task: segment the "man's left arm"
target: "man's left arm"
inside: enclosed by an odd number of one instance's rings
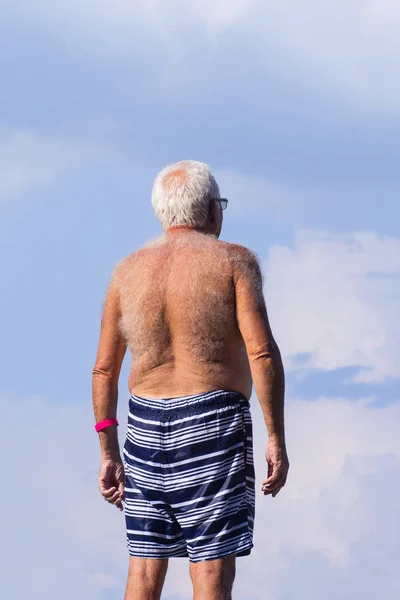
[[[118,397],[118,381],[127,346],[119,328],[119,322],[121,314],[118,288],[114,271],[105,299],[101,323],[100,339],[92,379],[92,390],[93,406],[96,423],[107,419],[116,418]],[[122,501],[124,497],[124,471],[119,448],[117,429],[115,424],[99,432],[99,438],[101,450],[101,466],[99,476],[99,487],[104,498],[122,510]]]

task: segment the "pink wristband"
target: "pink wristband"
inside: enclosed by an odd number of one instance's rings
[[[95,427],[96,431],[98,432],[110,426],[115,425],[119,425],[118,421],[116,418],[112,418],[110,419],[106,419],[96,424]]]

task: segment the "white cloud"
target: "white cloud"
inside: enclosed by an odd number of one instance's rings
[[[33,133],[20,131],[0,135],[0,202],[4,204],[11,199],[15,193],[30,187],[49,183],[62,173],[73,166],[79,165],[80,161],[92,157],[98,152],[94,147],[90,147],[83,142],[56,139],[39,136]]]
[[[294,248],[276,245],[270,249],[266,270],[266,296],[273,328],[284,355],[287,369],[315,369],[332,370],[344,367],[362,367],[355,380],[365,382],[400,376],[399,356],[400,328],[397,317],[399,309],[400,281],[400,242],[399,238],[379,237],[374,233],[362,232],[345,235],[340,235],[311,231],[299,231],[296,236]],[[297,355],[309,355],[299,362]]]
[[[37,396],[25,399],[7,397],[3,395],[0,399],[1,412],[7,416],[7,430],[0,443],[3,460],[3,480],[9,493],[1,499],[1,512],[4,518],[2,525],[1,565],[4,596],[11,600],[18,600],[23,597],[66,600],[70,598],[98,600],[102,589],[115,585],[115,573],[122,573],[126,563],[123,542],[123,522],[120,514],[108,510],[97,491],[97,468],[99,464],[99,455],[89,406],[61,406]]]
[[[359,0],[341,5],[313,0],[301,3],[290,0],[261,2],[261,0],[172,0],[167,3],[157,0],[149,3],[145,0],[98,0],[77,0],[53,2],[49,0],[36,0],[28,4],[20,0],[14,3],[14,9],[29,15],[29,19],[38,19],[74,52],[90,51],[107,55],[115,54],[125,58],[151,44],[153,53],[156,47],[163,65],[168,52],[174,66],[180,63],[179,80],[182,76],[182,65],[187,64],[185,83],[190,73],[191,58],[196,51],[188,34],[192,30],[196,35],[203,28],[210,41],[226,32],[233,31],[239,48],[244,43],[256,51],[261,65],[266,56],[275,58],[283,68],[300,72],[306,82],[312,80],[314,86],[338,88],[357,102],[361,100],[369,105],[377,104],[382,109],[399,111],[400,87],[397,72],[400,50],[397,40],[400,23],[400,5],[393,0]],[[172,71],[169,76],[177,77]]]
[[[235,594],[247,600],[271,600],[291,598],[300,584],[295,572],[306,556],[311,561],[310,586],[324,582],[318,571],[322,559],[331,577],[347,576],[349,586],[358,586],[358,595],[372,600],[367,581],[362,581],[351,569],[352,559],[365,560],[365,553],[374,551],[375,568],[382,570],[376,581],[376,586],[395,585],[396,572],[388,579],[399,559],[399,546],[395,534],[398,528],[397,510],[399,489],[400,443],[398,432],[400,421],[400,404],[394,404],[378,409],[369,407],[368,399],[350,402],[345,399],[320,398],[313,402],[298,398],[287,402],[287,438],[291,467],[287,486],[276,499],[263,497],[258,489],[266,471],[264,455],[266,433],[258,403],[252,399],[257,480],[257,505],[255,547],[250,557],[239,559]],[[106,589],[121,598],[127,574],[127,559],[123,515],[102,500],[97,489],[98,447],[90,404],[65,406],[36,397],[25,399],[2,396],[0,402],[4,422],[8,424],[1,439],[3,462],[3,478],[7,490],[0,502],[3,517],[1,561],[3,594],[10,600],[28,597],[34,600],[56,598],[62,600],[73,597],[77,600],[101,600]],[[171,561],[163,598],[191,599],[191,586],[186,559]],[[375,546],[380,535],[380,544],[392,547],[388,557]],[[327,588],[323,596],[328,600],[336,600],[339,595]],[[321,594],[297,593],[298,600],[308,600]],[[121,398],[120,421],[124,423],[127,407]],[[377,502],[385,508],[383,515],[376,510]]]
[[[296,581],[293,577],[293,566],[311,553],[314,566],[309,575],[319,581],[318,566],[322,558],[326,561],[331,574],[346,572],[354,584],[359,585],[360,596],[369,598],[367,586],[357,579],[357,575],[351,576],[350,561],[357,551],[356,545],[362,538],[368,547],[375,546],[373,518],[380,522],[380,516],[371,514],[368,501],[364,496],[364,480],[369,479],[370,497],[379,498],[386,490],[377,489],[374,479],[378,479],[381,471],[388,477],[385,461],[388,456],[392,459],[393,476],[400,471],[400,441],[396,432],[400,421],[400,406],[396,404],[380,409],[370,409],[367,399],[351,402],[345,399],[321,397],[314,402],[297,399],[287,402],[287,441],[291,466],[287,484],[280,496],[273,500],[258,496],[257,501],[255,546],[253,560],[246,563],[246,576],[241,577],[238,587],[238,597],[272,600],[276,598],[291,598],[296,591]],[[255,449],[257,478],[260,482],[265,472],[264,450],[266,439],[259,407],[254,405],[252,410],[255,427]],[[298,589],[296,597],[306,600],[320,595],[300,594]],[[341,597],[326,589],[323,596],[327,599]],[[267,583],[265,596],[262,591],[263,581]],[[396,483],[397,498],[400,491],[400,486]],[[387,530],[384,535],[393,538]],[[386,557],[380,557],[383,564]]]

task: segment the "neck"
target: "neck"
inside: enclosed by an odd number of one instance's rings
[[[194,227],[190,226],[185,226],[181,225],[183,226],[175,226],[171,227],[166,230],[166,233],[172,233],[182,231],[187,231],[200,232],[200,230]]]

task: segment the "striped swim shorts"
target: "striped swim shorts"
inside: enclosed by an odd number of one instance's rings
[[[134,395],[130,396],[127,435],[124,447],[125,481],[125,513],[128,551],[131,556],[149,558],[189,557],[190,562],[210,560],[233,554],[240,556],[249,555],[252,550],[255,507],[255,478],[253,457],[252,421],[249,400],[237,392],[220,390],[196,395],[158,400],[146,399]]]

